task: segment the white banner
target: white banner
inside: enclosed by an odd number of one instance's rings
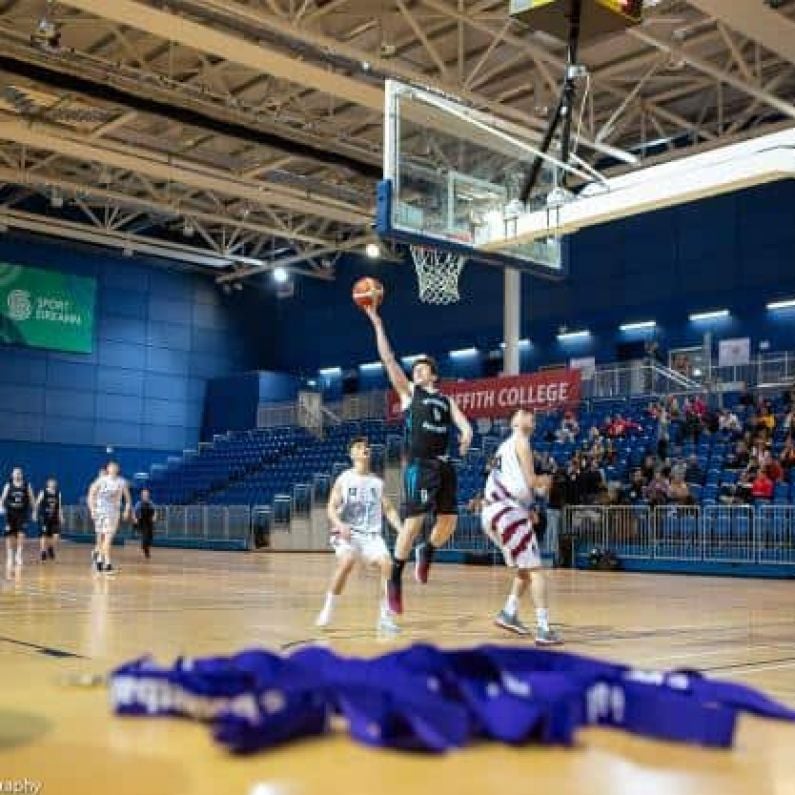
[[[750,364],[750,355],[751,343],[750,338],[733,338],[719,341],[718,367],[744,366]]]

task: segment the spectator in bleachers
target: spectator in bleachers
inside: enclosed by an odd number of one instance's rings
[[[645,456],[643,463],[640,470],[644,479],[644,482],[648,485],[654,477],[656,469],[656,463],[653,455],[650,454]]]
[[[680,442],[692,439],[694,444],[698,444],[703,430],[703,425],[702,418],[697,414],[692,405],[685,401],[686,407],[684,410],[684,421],[680,430]]]
[[[556,434],[557,440],[562,443],[573,443],[580,432],[579,424],[571,411],[567,411],[564,415],[559,429]]]
[[[757,418],[755,432],[767,439],[771,439],[775,428],[775,417],[771,410],[766,406],[763,406]]]
[[[793,441],[792,437],[788,437],[785,442],[784,447],[780,455],[779,460],[781,466],[785,473],[789,473],[789,472],[795,464],[795,444]]]
[[[793,409],[789,408],[784,417],[782,421],[782,428],[786,431],[788,436],[790,436],[792,432],[793,428]]]
[[[685,481],[684,474],[681,470],[676,470],[673,475],[671,481],[668,494],[670,501],[675,504],[682,505],[694,505],[695,502],[688,485]]]
[[[783,480],[783,470],[780,464],[768,449],[761,459],[761,467],[772,481],[774,484]]]
[[[684,478],[687,483],[702,485],[704,481],[705,474],[699,463],[698,457],[694,454],[689,457],[684,474]]]
[[[750,461],[760,466],[768,450],[768,444],[765,438],[760,436],[754,440],[750,453]]]
[[[633,504],[639,503],[645,500],[647,483],[640,468],[633,471],[629,485],[626,490],[626,496],[628,501]]]
[[[744,469],[750,464],[750,455],[747,444],[743,439],[737,441],[734,450],[726,457],[725,466],[726,469],[737,470]]]
[[[655,506],[666,504],[669,500],[670,485],[662,470],[658,470],[646,488],[646,497],[650,505]]]
[[[599,462],[591,458],[582,475],[583,487],[583,492],[587,502],[591,502],[595,500],[601,489],[605,487],[605,482],[603,474],[599,467]]]
[[[742,425],[736,413],[730,410],[726,409],[721,412],[719,419],[719,430],[729,434],[732,439],[739,438],[742,434]]]
[[[755,500],[763,499],[767,500],[772,499],[774,488],[774,483],[769,477],[767,472],[764,468],[760,468],[753,482],[751,491],[752,495]]]
[[[579,456],[575,454],[570,461],[566,470],[566,503],[574,505],[583,504],[583,497],[584,493],[583,484],[583,475],[581,469]]]

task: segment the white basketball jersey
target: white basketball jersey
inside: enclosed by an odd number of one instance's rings
[[[111,514],[120,512],[121,501],[126,482],[123,478],[104,475],[98,479],[97,483],[95,500],[97,512]]]
[[[506,491],[508,496],[517,500],[524,501],[532,496],[532,490],[527,483],[519,459],[516,448],[515,437],[512,435],[499,446],[494,458],[494,465],[489,475],[487,482],[485,494],[487,499],[494,501],[503,498]]]
[[[373,474],[360,475],[352,468],[342,473],[337,481],[342,499],[341,521],[350,527],[354,532],[367,533],[381,533],[383,518],[382,500],[383,496],[383,481],[377,476]]]

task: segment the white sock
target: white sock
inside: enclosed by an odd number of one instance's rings
[[[537,608],[536,610],[537,624],[540,629],[547,631],[549,630],[549,613],[548,608]]]
[[[505,604],[504,611],[507,614],[512,617],[516,615],[518,611],[519,598],[512,594],[508,596]]]
[[[328,592],[326,596],[326,600],[324,606],[323,611],[330,614],[333,610],[337,600],[338,596],[330,592]]]

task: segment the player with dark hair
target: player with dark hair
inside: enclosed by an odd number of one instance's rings
[[[40,492],[36,501],[36,509],[40,523],[40,557],[42,562],[55,559],[56,546],[60,536],[61,528],[64,522],[62,506],[62,499],[57,480],[51,477],[47,480],[45,488]]]
[[[151,499],[151,493],[149,489],[145,488],[141,490],[139,501],[135,505],[133,509],[133,521],[141,536],[141,547],[145,558],[150,559],[150,550],[153,542],[156,514],[156,507]]]
[[[11,476],[4,486],[0,499],[0,507],[6,514],[6,573],[9,578],[13,576],[14,566],[19,571],[23,564],[23,549],[25,534],[25,527],[30,517],[31,508],[33,508],[33,520],[36,520],[33,490],[25,478],[22,468],[17,467],[12,470]]]
[[[537,518],[537,496],[549,488],[549,477],[536,474],[530,441],[535,425],[534,413],[520,408],[511,418],[511,434],[498,448],[486,483],[482,520],[484,532],[501,548],[506,565],[514,570],[512,587],[503,609],[494,620],[497,625],[515,634],[528,636],[532,631],[518,619],[520,601],[529,586],[536,611],[536,629],[535,638],[537,645],[555,645],[563,642],[549,624],[546,581],[534,525]]]
[[[377,627],[380,632],[393,633],[398,631],[388,606],[385,592],[391,568],[391,558],[383,537],[383,521],[384,515],[397,532],[401,530],[400,517],[390,501],[384,494],[384,481],[370,470],[371,451],[368,440],[362,436],[351,440],[349,452],[353,466],[340,475],[333,486],[327,510],[332,530],[332,544],[339,562],[331,581],[324,606],[316,620],[316,627],[325,628],[330,624],[337,599],[342,593],[349,575],[357,561],[380,567],[383,579],[382,596]]]
[[[435,513],[436,522],[428,541],[417,548],[415,574],[419,582],[426,583],[435,551],[453,535],[457,520],[457,477],[455,468],[449,457],[453,427],[457,428],[460,436],[459,451],[462,457],[466,455],[472,440],[472,427],[455,402],[437,389],[438,367],[432,358],[425,356],[413,361],[410,381],[394,356],[385,333],[382,320],[374,307],[363,307],[375,329],[378,352],[393,387],[399,395],[405,416],[407,461],[404,476],[405,520],[395,545],[393,565],[388,587],[389,605],[393,612],[402,614],[402,573],[410,554],[414,540],[422,528],[426,514]]]

